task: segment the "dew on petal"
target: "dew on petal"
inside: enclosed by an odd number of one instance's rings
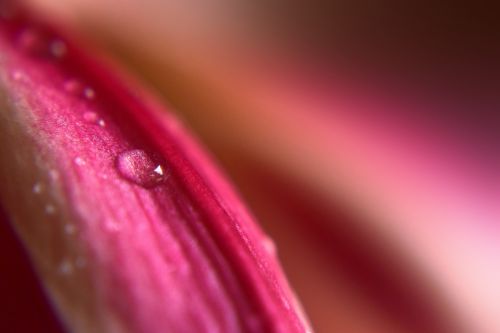
[[[98,121],[98,117],[97,113],[89,111],[83,114],[83,119],[88,122],[95,123]]]
[[[25,72],[18,70],[14,70],[13,72],[12,70],[11,76],[15,81],[19,81],[26,80],[27,78],[27,76]]]
[[[110,219],[105,221],[104,226],[108,231],[115,232],[119,231],[121,228],[121,226],[118,221]]]
[[[42,193],[43,189],[43,185],[39,182],[37,182],[33,185],[32,190],[32,191],[34,194],[38,194]]]
[[[124,179],[146,188],[152,188],[164,182],[166,178],[165,169],[163,165],[159,161],[143,150],[137,149],[126,151],[120,154],[117,159],[116,164],[119,173]]]
[[[65,43],[61,40],[57,39],[51,42],[49,47],[52,55],[57,58],[61,58],[64,57],[67,52],[67,48]]]
[[[69,93],[76,95],[80,95],[82,92],[84,88],[84,86],[79,80],[75,79],[70,79],[66,81],[65,81],[63,85],[63,88]]]
[[[274,242],[271,238],[266,236],[262,241],[262,244],[264,248],[271,256],[275,256],[277,252],[275,243]]]
[[[59,273],[63,275],[69,275],[73,273],[73,264],[69,259],[65,259],[59,264],[58,271]]]
[[[97,122],[100,127],[104,127],[106,126],[106,122],[102,119],[99,119],[101,120],[97,120],[99,121]]]
[[[47,204],[45,207],[45,213],[49,215],[53,215],[54,214],[56,210],[54,205],[51,204]]]
[[[85,85],[82,81],[74,78],[66,80],[63,84],[63,86],[64,90],[76,96],[90,100],[92,100],[95,98],[96,94],[94,89],[90,87]]]
[[[58,171],[53,169],[54,170],[50,170],[49,173],[50,178],[54,181],[58,180],[60,176]]]
[[[72,224],[67,224],[64,226],[64,230],[67,235],[71,235],[75,234],[76,230],[76,227]]]
[[[86,87],[83,89],[83,93],[84,97],[90,100],[95,98],[95,92],[92,88],[88,87]]]
[[[79,166],[82,166],[86,165],[86,161],[84,159],[80,157],[76,157],[74,160],[75,164]]]

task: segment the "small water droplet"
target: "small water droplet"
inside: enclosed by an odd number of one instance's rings
[[[85,87],[83,91],[83,93],[84,97],[90,100],[95,98],[95,91],[91,88],[89,87]]]
[[[155,158],[150,154],[146,153],[144,150],[136,149],[123,152],[118,156],[116,164],[120,175],[127,180],[146,188],[152,188],[164,182],[166,178],[164,166]]]
[[[72,262],[68,259],[64,259],[60,264],[58,268],[58,272],[63,275],[68,275],[72,274],[73,270],[73,266]]]
[[[65,81],[63,85],[64,89],[68,92],[76,95],[81,94],[81,93],[83,90],[83,84],[78,80],[74,79],[70,79],[66,81]]]
[[[277,251],[276,248],[276,246],[274,242],[270,237],[266,236],[262,241],[264,248],[271,256],[275,256]]]
[[[50,178],[54,181],[58,180],[60,176],[58,171],[53,169],[54,170],[50,170],[49,173]]]
[[[76,230],[76,227],[72,224],[67,224],[64,226],[64,230],[66,234],[71,235],[75,234]]]
[[[82,158],[80,157],[76,157],[74,160],[75,164],[79,165],[77,166],[82,166],[86,165],[86,161]]]
[[[54,214],[56,209],[55,210],[55,206],[51,204],[47,204],[45,207],[45,213],[49,215],[53,215]]]
[[[90,112],[85,112],[83,115],[83,117],[85,121],[94,123],[98,121],[98,117],[97,113],[89,111]]]
[[[90,87],[83,84],[84,83],[77,79],[70,79],[66,81],[65,81],[63,85],[63,88],[68,92],[74,95],[76,95],[84,98],[89,100],[93,100],[95,98],[96,94],[94,89]]]
[[[67,48],[65,43],[61,40],[57,39],[51,42],[49,47],[52,55],[57,58],[61,58],[64,57],[67,52]]]
[[[105,121],[102,119],[101,118],[98,122],[98,125],[101,127],[105,127],[106,125]]]
[[[22,71],[18,70],[14,70],[11,75],[14,80],[17,81],[26,80],[27,78],[27,74]]]
[[[110,219],[111,220],[106,220],[105,224],[105,228],[110,231],[112,232],[116,232],[120,230],[121,229],[121,225],[118,222],[118,221]]]
[[[33,186],[32,188],[32,192],[35,194],[40,194],[43,190],[43,186],[40,182],[36,182]]]

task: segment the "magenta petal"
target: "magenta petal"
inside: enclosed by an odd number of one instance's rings
[[[36,265],[36,269],[57,309],[67,326],[77,332],[306,332],[308,328],[281,272],[274,254],[266,245],[268,241],[207,157],[174,119],[144,93],[123,77],[110,74],[104,66],[83,54],[81,50],[44,25],[18,14],[2,19],[0,26],[0,198]]]

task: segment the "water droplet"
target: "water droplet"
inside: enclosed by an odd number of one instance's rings
[[[72,262],[68,259],[64,259],[60,264],[58,268],[58,272],[63,275],[70,275],[73,271],[73,266]]]
[[[83,91],[83,94],[85,98],[90,99],[90,100],[95,98],[95,92],[92,88],[88,87],[85,87]]]
[[[54,170],[50,170],[49,173],[50,178],[54,181],[58,180],[60,176],[58,171],[53,169]]]
[[[49,47],[52,55],[57,58],[61,58],[64,57],[67,52],[67,48],[65,43],[61,40],[57,39],[51,42]]]
[[[63,85],[63,88],[68,92],[74,95],[76,95],[84,98],[89,100],[93,100],[95,98],[96,94],[93,88],[90,87],[83,84],[80,80],[76,79],[70,79],[66,81],[65,81]]]
[[[45,207],[45,213],[49,215],[50,215],[54,214],[56,209],[55,210],[55,206],[51,204],[47,204]]]
[[[86,161],[80,157],[76,157],[74,160],[75,164],[79,165],[77,166],[82,166],[86,165]]]
[[[43,190],[43,185],[39,182],[38,182],[34,184],[32,188],[32,192],[35,194],[40,194]]]
[[[85,121],[94,123],[98,121],[98,117],[97,113],[88,111],[90,112],[85,112],[83,115],[83,117]]]
[[[262,241],[262,244],[264,248],[271,256],[275,256],[277,251],[276,248],[276,246],[274,242],[270,237],[266,236]]]
[[[120,154],[117,159],[117,167],[120,175],[129,181],[146,188],[152,188],[164,182],[166,178],[164,166],[160,163],[158,159],[145,152],[144,150],[137,149],[126,151]]]
[[[118,222],[118,221],[110,219],[111,220],[106,220],[105,224],[104,224],[106,229],[112,232],[116,232],[120,230],[121,229],[121,225]]]
[[[76,95],[81,94],[81,93],[83,90],[83,84],[78,80],[74,79],[70,79],[66,81],[65,81],[63,85],[64,89],[68,92]]]
[[[76,227],[72,224],[67,224],[64,226],[64,230],[66,234],[71,235],[75,234],[76,230]]]
[[[101,118],[98,122],[98,125],[101,127],[105,127],[106,125],[105,121],[102,119]]]
[[[22,71],[18,70],[14,70],[11,75],[14,80],[17,81],[26,80],[27,78],[27,74]]]

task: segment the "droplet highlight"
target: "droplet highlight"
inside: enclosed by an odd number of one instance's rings
[[[146,188],[151,188],[162,184],[167,178],[165,166],[158,160],[160,159],[154,157],[143,150],[136,149],[123,152],[118,157],[116,163],[117,169],[119,173],[124,179]]]

